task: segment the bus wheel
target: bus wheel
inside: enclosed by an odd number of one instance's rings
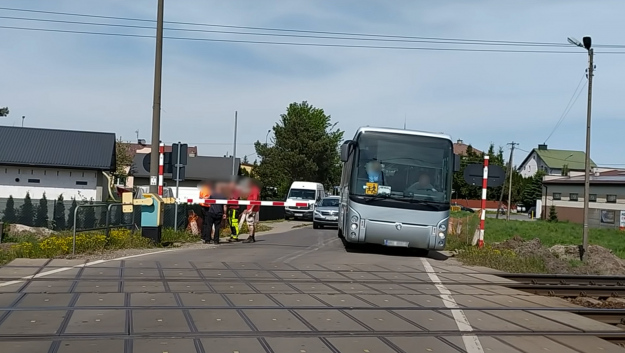
[[[313,222],[313,229],[319,229],[319,225],[317,223]]]
[[[355,250],[357,246],[357,244],[351,243],[347,241],[343,238],[343,243],[344,247],[347,252],[351,252]]]

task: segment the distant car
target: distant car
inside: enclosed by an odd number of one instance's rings
[[[464,206],[459,206],[461,207],[461,211],[470,212],[470,213],[474,213],[476,212],[472,209]]]
[[[465,212],[474,213],[475,211],[473,209],[460,205],[456,203],[455,203],[451,205],[453,206],[460,207],[460,210]]]
[[[330,196],[322,199],[314,205],[313,220],[313,229],[323,228],[325,226],[331,226],[338,227],[338,216],[340,200],[338,196]]]

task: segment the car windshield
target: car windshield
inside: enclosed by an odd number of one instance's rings
[[[360,196],[378,196],[398,200],[416,202],[422,201],[436,203],[449,203],[452,173],[451,168],[453,154],[451,141],[439,138],[406,134],[395,134],[372,132],[365,132],[358,137],[354,165],[352,172],[350,194]]]
[[[315,194],[316,194],[315,190],[305,189],[292,189],[289,191],[288,198],[291,199],[314,200],[315,198]]]
[[[338,207],[339,205],[339,199],[337,198],[325,198],[324,200],[323,198],[319,204],[320,207]]]

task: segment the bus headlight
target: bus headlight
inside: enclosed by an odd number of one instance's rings
[[[447,230],[447,226],[444,224],[440,224],[439,226],[439,230],[443,232],[445,232]]]
[[[439,232],[438,235],[440,239],[445,239],[446,236],[444,232]]]
[[[351,222],[353,223],[357,223],[358,221],[358,217],[354,215],[351,217]]]
[[[350,227],[351,229],[355,231],[356,230],[358,229],[358,224],[356,223],[352,223]]]

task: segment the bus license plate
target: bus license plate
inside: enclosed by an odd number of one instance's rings
[[[401,247],[408,247],[409,243],[407,242],[398,241],[390,240],[385,240],[384,243],[386,246]]]
[[[339,218],[336,216],[328,216],[327,219],[331,221],[337,220]]]
[[[295,213],[294,216],[297,217],[301,217],[304,215],[300,213]]]

